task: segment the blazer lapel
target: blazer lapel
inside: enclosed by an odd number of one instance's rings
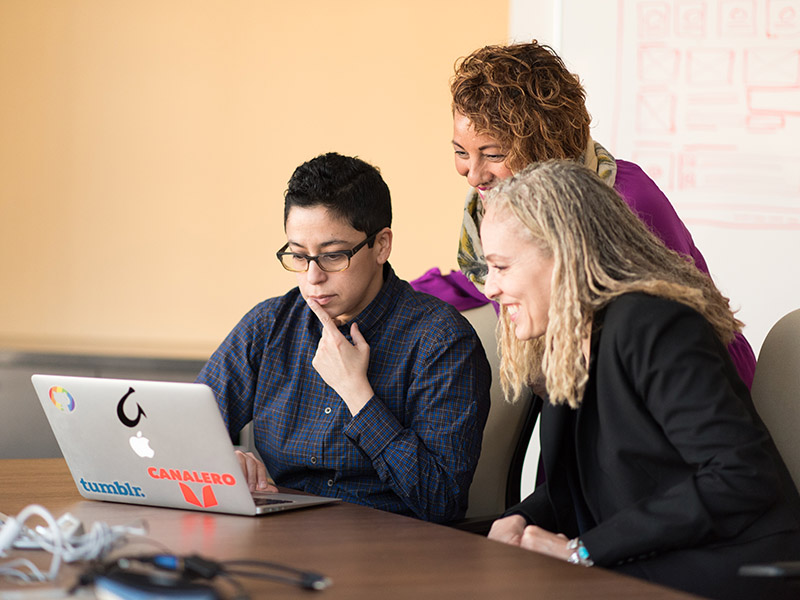
[[[554,406],[546,400],[542,412],[541,435],[542,458],[546,479],[549,498],[556,518],[558,529],[555,533],[563,533],[570,535],[577,531],[577,525],[563,459],[563,447],[566,430],[570,423],[569,414],[570,409],[568,405],[562,405]]]

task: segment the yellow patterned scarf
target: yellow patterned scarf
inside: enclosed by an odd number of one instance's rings
[[[484,212],[484,208],[477,190],[471,189],[466,199],[457,259],[461,271],[482,291],[487,272],[487,268],[479,236],[479,229]],[[583,160],[585,166],[599,175],[610,187],[614,186],[617,167],[614,157],[603,147],[598,143],[590,139]]]

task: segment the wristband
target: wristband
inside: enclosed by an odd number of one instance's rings
[[[586,567],[590,567],[594,565],[594,563],[590,558],[588,550],[585,547],[582,541],[578,538],[573,539],[568,541],[566,548],[573,551],[567,560],[569,563],[576,564]]]

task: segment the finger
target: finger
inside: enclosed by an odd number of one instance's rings
[[[265,465],[251,452],[246,453],[236,450],[238,458],[250,490],[253,491],[257,490],[262,491],[277,491],[277,489],[269,490],[272,486],[269,480]]]
[[[560,534],[554,534],[544,529],[534,526],[527,526],[524,532],[521,544],[523,548],[565,560],[568,556],[565,552],[566,548],[567,538]]]
[[[519,546],[522,538],[525,522],[519,515],[514,515],[497,520],[493,523],[487,538],[504,543]]]
[[[248,479],[251,489],[263,490],[270,484],[265,465],[257,458],[253,452],[245,452],[244,456],[246,460],[247,468],[247,472]]]
[[[359,328],[356,322],[353,322],[351,326],[350,332],[351,338],[355,346],[359,347],[364,346],[369,347],[365,339],[361,333]]]
[[[550,538],[551,537],[555,537],[555,535],[546,530],[541,528],[536,525],[527,525],[522,533],[522,537],[537,541],[540,543]]]
[[[323,325],[323,326],[327,324],[332,322],[332,319],[325,309],[314,299],[308,298],[305,300],[312,311],[317,317]]]
[[[540,549],[546,541],[549,533],[534,525],[525,526],[522,536],[522,545],[531,549]]]
[[[277,488],[271,485],[265,465],[259,460],[252,453],[248,453],[252,459],[256,474],[256,489],[260,491],[268,491],[270,487],[275,488],[270,491],[277,491]]]
[[[539,552],[543,552],[541,545],[541,541],[539,538],[539,530],[533,526],[527,526],[525,529],[521,537],[520,546],[525,549]]]
[[[331,333],[335,332],[341,335],[333,319],[317,301],[307,297],[306,302],[312,311],[320,321],[323,327],[323,330]]]
[[[243,474],[250,490],[254,490],[257,483],[257,475],[254,470],[250,466],[250,460],[245,453],[239,450],[235,450],[235,454],[239,462]]]

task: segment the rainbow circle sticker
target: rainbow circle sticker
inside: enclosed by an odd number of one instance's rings
[[[75,401],[71,394],[65,389],[59,386],[52,386],[49,391],[49,396],[54,405],[63,412],[72,412],[75,408]]]

